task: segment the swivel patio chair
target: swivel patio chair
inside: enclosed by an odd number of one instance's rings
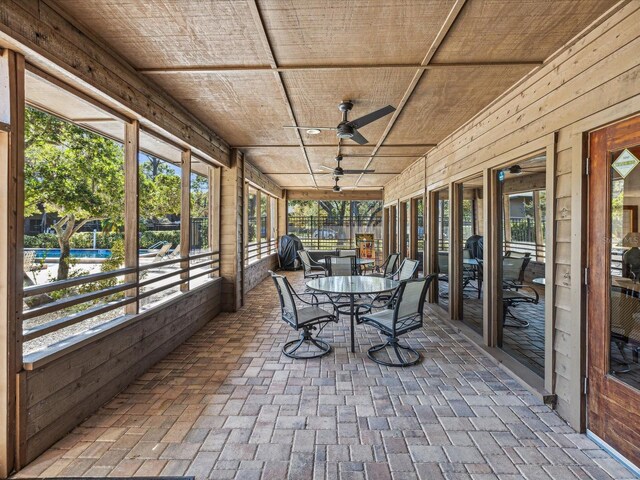
[[[388,338],[385,343],[375,345],[368,350],[368,357],[380,365],[405,367],[418,363],[421,358],[421,354],[410,346],[400,344],[399,337],[405,334],[422,327],[425,297],[429,287],[437,275],[433,274],[419,279],[403,280],[392,296],[387,304],[380,307],[369,305],[369,309],[382,308],[374,313],[358,313],[358,322],[373,326]],[[386,350],[388,361],[375,355],[382,350]],[[391,353],[387,350],[388,346],[393,350],[399,362],[392,361]],[[401,350],[406,351],[406,358],[402,355]]]
[[[327,270],[327,276],[348,276],[357,275],[356,256],[327,256],[325,259],[325,263]]]
[[[503,326],[519,328],[525,328],[529,326],[529,322],[519,318],[512,312],[512,308],[524,303],[539,304],[539,294],[535,289],[523,283],[525,269],[528,264],[530,259],[528,255],[522,256],[513,256],[503,257],[503,276],[502,280],[503,286],[502,296],[503,306]],[[532,292],[533,296],[520,291],[527,290]],[[506,324],[507,318],[511,318],[512,323]]]
[[[388,278],[396,280],[400,282],[414,278],[419,266],[419,261],[405,258],[401,264],[397,271],[393,272]],[[388,302],[392,296],[386,292],[381,294],[373,295],[370,296],[372,303],[381,302]]]
[[[331,351],[331,347],[328,343],[317,338],[320,333],[327,323],[338,321],[336,305],[332,301],[322,302],[318,301],[317,295],[310,293],[299,294],[294,291],[289,283],[287,278],[269,271],[277,290],[281,308],[281,316],[283,320],[296,330],[301,332],[300,339],[286,342],[282,349],[283,354],[293,359],[309,359],[321,357]],[[303,300],[300,295],[310,295],[312,301]],[[331,305],[331,311],[326,310],[319,305]],[[298,352],[303,345],[307,347],[302,353]],[[296,302],[302,303],[305,307],[299,308]],[[318,330],[317,335],[313,336],[314,330]]]
[[[316,278],[326,276],[327,271],[323,266],[316,262],[312,259],[307,251],[303,250],[300,250],[297,252],[303,266],[304,278]]]
[[[390,278],[396,271],[397,264],[399,259],[400,255],[399,253],[391,253],[382,265],[374,266],[373,271],[370,275],[378,277],[383,277]]]

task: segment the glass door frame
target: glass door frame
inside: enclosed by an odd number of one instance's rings
[[[546,174],[545,189],[547,201],[546,217],[545,290],[545,304],[544,308],[545,326],[544,381],[532,386],[543,391],[544,396],[552,396],[555,392],[555,385],[553,380],[555,376],[555,319],[554,310],[556,291],[555,253],[556,243],[555,211],[557,207],[556,190],[556,169],[557,157],[556,150],[557,134],[551,134],[544,138],[539,148],[532,148],[524,153],[495,163],[493,167],[486,169],[484,175],[484,189],[487,194],[484,211],[485,216],[483,220],[485,229],[483,286],[484,294],[489,301],[483,302],[484,339],[487,346],[497,348],[500,343],[502,312],[502,246],[503,206],[502,187],[498,177],[500,171],[542,154],[546,156],[545,170]],[[528,371],[526,367],[513,360],[519,366],[516,373]],[[566,288],[570,287],[570,280],[565,279],[561,286]],[[524,377],[530,379],[531,374]]]

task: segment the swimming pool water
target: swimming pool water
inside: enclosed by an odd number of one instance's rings
[[[106,259],[111,257],[111,250],[107,249],[71,249],[70,252],[72,258],[87,258]],[[60,258],[60,249],[51,248],[53,249],[25,249],[25,251],[29,250],[36,251],[36,259],[51,258]],[[140,249],[138,253],[143,254],[150,252],[147,249]]]

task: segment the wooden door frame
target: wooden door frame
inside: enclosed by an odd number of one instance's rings
[[[24,393],[25,375],[22,364],[22,329],[19,321],[23,300],[23,272],[24,178],[24,121],[25,99],[25,56],[5,48],[0,55],[0,88],[2,106],[0,110],[0,346],[0,356],[2,363],[0,370],[0,478],[6,478],[20,461],[24,454],[20,440],[25,439],[26,423],[26,398],[17,391]]]
[[[590,264],[590,258],[595,257],[610,259],[611,250],[610,241],[611,181],[609,152],[640,145],[640,115],[614,123],[589,133],[588,143],[590,156],[590,169],[597,173],[589,176],[587,210],[589,217],[587,241],[589,267],[587,271],[587,297],[586,309],[588,318],[603,318],[610,313],[610,275],[602,275],[601,270]],[[608,424],[616,422],[619,428],[625,428],[627,424],[624,418],[619,418],[617,414],[624,416],[625,412],[620,410],[623,406],[630,393],[636,389],[610,374],[610,330],[605,320],[598,322],[587,322],[587,349],[586,362],[589,390],[586,407],[586,419],[589,430],[599,439],[620,453],[628,461],[640,470],[640,456],[637,445],[627,441],[624,433],[609,437],[615,428]],[[594,209],[594,197],[604,196],[604,202],[600,202],[598,209]],[[611,403],[616,398],[620,407],[612,414]],[[635,402],[640,402],[640,392],[634,392]],[[607,230],[602,235],[601,222],[607,224]],[[599,294],[598,302],[588,300]],[[593,220],[597,215],[601,215],[598,224]],[[622,136],[631,130],[630,139]],[[640,442],[640,436],[636,433],[636,441]]]

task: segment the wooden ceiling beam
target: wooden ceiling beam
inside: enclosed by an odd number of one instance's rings
[[[368,169],[375,155],[382,145],[402,112],[404,107],[413,93],[425,70],[419,68],[415,74],[410,83],[393,115],[375,147],[370,158],[365,165],[363,169]],[[456,0],[456,1],[435,38],[421,63],[421,66],[427,66],[439,48],[460,13],[467,0]],[[361,174],[355,183],[356,187],[362,179],[364,174]]]
[[[267,34],[266,27],[256,0],[248,1],[248,6],[255,24],[257,32],[260,38],[268,58],[270,68],[274,73],[278,87],[285,103],[288,114],[293,126],[298,125],[292,106],[290,98],[283,81],[281,72],[278,71],[278,67],[271,43]],[[299,130],[295,129],[295,134],[307,165],[308,171],[312,179],[315,186],[317,187],[317,183]]]
[[[425,65],[419,64],[387,64],[383,63],[358,65],[359,64],[327,65],[293,65],[272,67],[268,65],[238,66],[232,65],[206,65],[157,67],[138,69],[138,73],[150,75],[158,75],[192,73],[216,73],[239,72],[253,72],[268,71],[287,72],[306,71],[374,69],[384,68],[418,70],[455,69],[486,67],[527,66],[540,66],[544,61],[517,61],[493,62],[447,63],[438,63]]]
[[[256,144],[254,145],[244,145],[234,146],[230,148],[240,149],[265,148],[299,148],[299,145],[284,144],[276,145],[271,145],[267,144],[263,145]],[[432,148],[437,146],[437,144],[431,143],[423,143],[419,144],[388,144],[382,145],[382,148]],[[325,144],[305,144],[305,148],[328,148],[335,149],[337,145]],[[372,148],[372,145],[360,145],[355,143],[344,146],[350,148]],[[399,155],[391,155],[395,157]]]
[[[362,200],[383,200],[383,189],[359,189],[355,190],[349,189],[344,189],[338,193],[328,189],[287,189],[287,200]]]

